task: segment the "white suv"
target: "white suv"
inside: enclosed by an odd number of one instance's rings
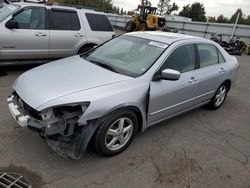
[[[10,60],[33,59],[50,59],[61,58],[81,53],[90,49],[112,38],[115,34],[112,26],[105,14],[94,10],[86,9],[82,7],[77,7],[52,4],[19,3],[18,3],[12,3],[0,9],[0,60]]]

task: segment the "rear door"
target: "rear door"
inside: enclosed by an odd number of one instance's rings
[[[220,85],[225,81],[226,73],[225,65],[225,61],[223,57],[217,47],[211,44],[207,44],[199,43],[201,44],[197,44],[199,57],[199,69],[197,69],[197,82],[198,86],[197,91],[197,100],[200,102],[204,101],[209,100],[214,96],[214,94]]]
[[[4,26],[1,32],[1,37],[2,55],[3,59],[40,59],[49,57],[49,33],[47,25],[47,11],[45,7],[37,7],[31,6],[33,7],[26,7],[24,8],[14,15],[12,19],[16,20],[18,24],[19,28],[10,30]]]
[[[78,16],[77,11],[73,10],[61,9],[53,8],[51,9],[50,20],[50,57],[53,58],[58,58],[65,57],[73,55],[77,46],[78,42],[84,39],[86,39],[84,28],[81,27],[80,21]]]

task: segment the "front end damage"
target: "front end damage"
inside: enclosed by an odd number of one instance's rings
[[[78,121],[87,108],[89,103],[65,105],[47,109],[40,112],[34,109],[27,104],[15,93],[7,99],[9,109],[15,120],[23,127],[27,127],[32,130],[38,132],[51,148],[63,157],[68,158],[79,159],[84,154],[89,142],[95,131],[98,125],[96,121],[90,121],[84,125],[78,123]]]

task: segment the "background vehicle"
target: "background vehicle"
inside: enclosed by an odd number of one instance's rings
[[[84,52],[112,38],[115,34],[111,25],[105,14],[93,10],[85,9],[82,7],[73,7],[54,4],[17,3],[13,3],[4,7],[0,14],[0,60],[27,59],[49,59],[65,57]]]
[[[127,32],[131,32],[135,30],[145,31],[148,30],[157,30],[165,26],[165,18],[163,18],[159,16],[156,15],[156,11],[157,9],[156,7],[146,6],[142,5],[139,5],[137,10],[138,12],[139,13],[132,16],[132,20],[127,23],[125,28]]]
[[[229,55],[217,44],[209,40],[180,34],[161,32],[133,32],[118,37],[84,54],[63,59],[42,66],[29,71],[20,76],[15,82],[13,95],[7,99],[10,111],[19,124],[38,132],[56,152],[64,156],[79,159],[84,152],[91,138],[97,150],[102,155],[109,156],[117,154],[125,150],[132,141],[137,131],[142,131],[160,122],[204,105],[214,110],[221,107],[236,76],[239,65],[236,58]]]

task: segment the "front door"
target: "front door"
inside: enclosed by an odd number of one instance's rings
[[[173,69],[181,72],[180,80],[174,81],[168,80],[152,81],[150,87],[150,99],[149,104],[148,123],[153,124],[185,110],[198,104],[196,100],[195,100],[197,95],[196,91],[197,87],[197,78],[195,67],[196,69],[195,47],[193,44],[189,44],[178,47],[174,50],[164,63],[160,69],[160,71],[167,69]]]
[[[7,28],[3,28],[3,32],[1,34],[1,39],[2,55],[3,59],[41,59],[49,57],[49,32],[46,27],[46,9],[42,7],[26,7],[20,12],[12,18],[16,21],[18,25],[18,29],[13,29],[11,30]]]

